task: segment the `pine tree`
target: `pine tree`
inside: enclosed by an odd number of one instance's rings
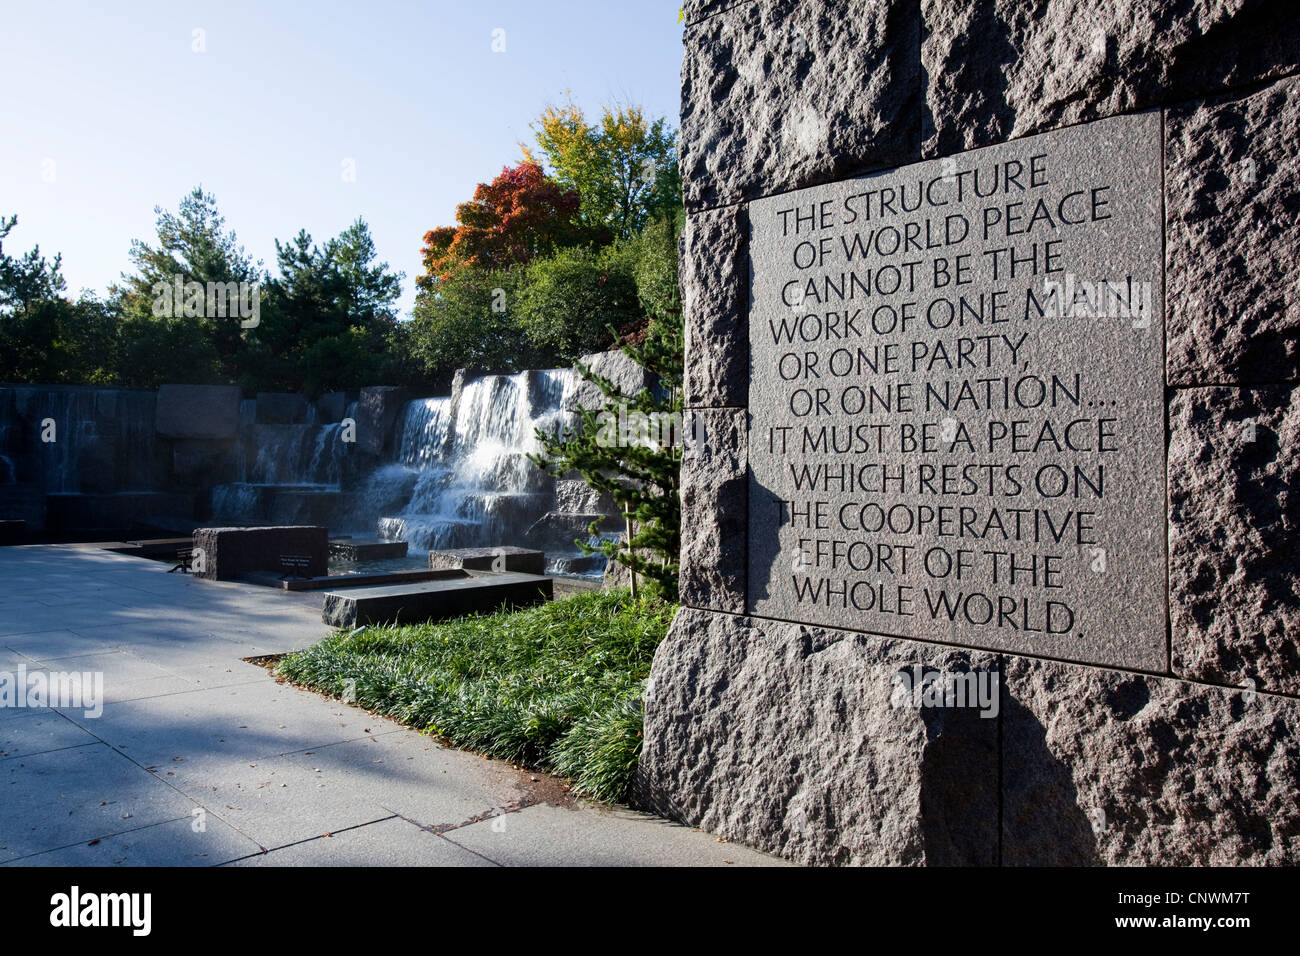
[[[634,395],[625,394],[617,384],[579,363],[580,375],[599,388],[604,397],[603,409],[582,409],[577,425],[555,434],[536,431],[544,452],[529,457],[556,477],[575,469],[592,488],[610,496],[628,521],[629,535],[619,540],[603,540],[594,545],[581,541],[576,542],[584,553],[601,553],[631,570],[634,589],[639,575],[649,580],[654,591],[667,600],[677,601],[681,522],[680,469],[683,447],[682,415],[683,331],[679,311],[666,318],[655,316],[641,344],[624,343],[620,350],[650,373],[650,381]],[[599,532],[599,520],[588,528],[593,537]]]

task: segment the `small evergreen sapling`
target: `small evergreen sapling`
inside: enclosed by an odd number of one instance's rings
[[[684,438],[682,413],[683,335],[680,313],[670,313],[667,318],[654,317],[641,344],[623,343],[620,350],[650,373],[650,382],[634,395],[627,394],[614,382],[579,363],[580,375],[598,387],[604,397],[603,408],[581,409],[577,425],[552,435],[538,428],[536,435],[543,451],[530,459],[556,477],[575,470],[595,490],[609,495],[629,522],[626,540],[603,540],[593,545],[580,540],[575,543],[587,554],[601,553],[631,570],[634,588],[638,574],[648,580],[659,595],[668,601],[677,601],[681,523],[680,472]],[[599,519],[587,529],[594,537],[599,531]]]

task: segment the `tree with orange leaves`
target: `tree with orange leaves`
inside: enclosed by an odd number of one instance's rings
[[[581,233],[575,221],[581,202],[577,191],[565,189],[546,177],[539,164],[526,160],[514,167],[507,167],[490,183],[479,183],[472,201],[460,204],[456,211],[457,227],[439,227],[426,233],[422,250],[424,272],[416,281],[421,290],[429,291],[464,267],[489,271],[527,262],[538,256],[581,240]]]

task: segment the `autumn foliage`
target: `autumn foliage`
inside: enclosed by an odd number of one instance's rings
[[[520,264],[574,242],[578,237],[575,221],[581,201],[576,191],[566,190],[546,177],[540,165],[526,160],[514,167],[507,167],[490,183],[479,183],[472,200],[456,207],[456,227],[440,227],[425,233],[422,253],[424,272],[416,283],[427,291],[462,268],[493,269]]]

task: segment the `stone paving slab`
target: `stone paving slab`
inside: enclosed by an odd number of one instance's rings
[[[119,833],[129,829],[188,816],[195,803],[102,743],[0,760],[0,862]]]
[[[497,863],[509,866],[550,866],[739,865],[780,866],[789,863],[740,845],[720,842],[713,836],[649,815],[627,810],[602,810],[590,808],[579,811],[540,804],[448,832],[446,838]]]
[[[126,623],[129,619],[129,608],[116,605],[110,606],[103,602],[75,602],[65,606],[47,605],[36,602],[8,606],[5,613],[0,619],[0,640],[10,646],[10,636],[62,629],[74,630],[82,626],[93,626],[119,622]]]
[[[162,765],[179,758],[187,760],[225,756],[241,756],[251,761],[402,728],[399,724],[269,679],[121,703],[105,710],[92,729],[98,737],[146,767]]]
[[[494,864],[459,846],[399,818],[389,818],[372,823],[236,861],[233,866],[350,866],[355,865],[488,867]]]
[[[38,646],[28,646],[34,662],[27,667],[29,671],[34,669],[57,672],[99,673],[103,675],[105,690],[115,683],[163,677],[175,676],[162,667],[119,648],[115,649],[97,650],[70,655],[48,654],[40,650]]]
[[[105,707],[109,708],[116,704],[175,694],[191,692],[196,689],[196,682],[174,675],[167,675],[162,677],[144,678],[121,681],[105,682],[103,695]]]
[[[393,813],[373,800],[373,794],[361,793],[330,775],[322,775],[297,762],[283,758],[248,760],[235,758],[172,762],[156,767],[153,773],[255,842],[260,848],[271,849],[391,817]]]
[[[121,646],[123,630],[120,626],[113,626],[110,631],[97,631],[89,636],[85,633],[62,628],[52,628],[44,631],[15,633],[0,636],[0,645],[9,651],[21,655],[29,662],[41,655],[63,657],[114,650]]]
[[[530,780],[536,776],[514,769],[504,762],[487,760],[466,752],[445,748],[428,738],[406,731],[367,737],[287,756],[285,764],[315,770],[319,779],[387,811],[434,829],[447,829],[502,808],[526,804],[536,798],[530,789]]]
[[[54,710],[43,708],[12,709],[19,719],[7,720],[0,724],[0,760],[14,758],[99,743],[97,738]]]
[[[59,866],[82,867],[135,866],[213,866],[261,852],[256,843],[207,812],[200,820],[193,815],[115,834],[96,841],[85,841],[2,864],[9,866]]]
[[[266,646],[248,645],[233,645],[217,640],[210,641],[207,649],[190,644],[153,643],[147,637],[131,647],[130,653],[141,660],[158,666],[168,673],[189,680],[196,688],[206,688],[267,680],[265,670],[244,661],[243,658],[279,653]]]

